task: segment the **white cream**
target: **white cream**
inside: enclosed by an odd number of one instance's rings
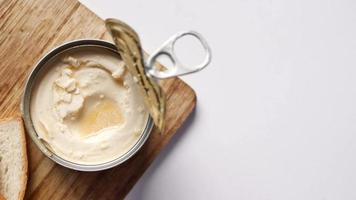
[[[125,69],[123,61],[119,59],[117,55],[107,50],[89,47],[85,50],[71,50],[64,55],[57,56],[44,67],[51,68],[44,72],[36,83],[31,99],[31,117],[38,136],[47,143],[54,153],[63,158],[76,163],[87,164],[95,164],[107,162],[119,157],[128,151],[139,139],[146,125],[148,118],[148,114],[133,78]]]

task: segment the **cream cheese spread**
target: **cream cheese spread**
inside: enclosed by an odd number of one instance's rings
[[[125,69],[124,63],[115,53],[108,50],[93,47],[89,47],[84,50],[74,49],[53,58],[50,62],[46,63],[46,69],[38,79],[32,93],[30,112],[32,121],[39,138],[46,143],[46,146],[59,156],[71,162],[83,164],[98,164],[114,160],[127,152],[140,138],[147,123],[148,113],[133,77]]]

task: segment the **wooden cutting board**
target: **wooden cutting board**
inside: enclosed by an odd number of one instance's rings
[[[0,118],[20,115],[19,106],[25,82],[36,62],[48,51],[58,45],[70,40],[86,38],[98,38],[112,41],[105,28],[103,20],[75,0],[0,0]],[[98,172],[80,172],[68,169],[56,164],[42,154],[28,136],[29,168],[29,180],[26,195],[27,199],[62,199],[122,199],[126,195],[159,153],[168,143],[172,137],[194,109],[196,102],[195,92],[187,85],[179,79],[170,79],[161,83],[166,94],[167,104],[166,133],[162,135],[155,129],[142,149],[131,159],[122,165],[109,170]]]

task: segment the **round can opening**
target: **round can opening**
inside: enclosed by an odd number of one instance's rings
[[[148,115],[147,119],[138,139],[126,152],[113,159],[101,163],[89,164],[71,161],[57,154],[45,140],[41,139],[34,125],[31,115],[31,100],[33,92],[39,77],[48,70],[49,65],[46,65],[54,58],[64,53],[74,49],[78,50],[88,48],[97,48],[119,55],[114,44],[101,40],[76,40],[64,44],[57,47],[52,50],[42,58],[41,58],[31,73],[26,83],[20,110],[22,111],[26,129],[31,138],[42,152],[48,157],[57,163],[68,168],[81,171],[96,171],[108,169],[121,164],[133,156],[141,148],[148,138],[153,126],[153,119]]]

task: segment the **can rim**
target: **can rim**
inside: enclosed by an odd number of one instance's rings
[[[153,121],[150,115],[148,117],[146,125],[140,137],[134,145],[124,154],[110,161],[98,164],[85,164],[75,163],[65,159],[57,155],[48,148],[41,142],[35,129],[33,125],[30,113],[30,105],[31,99],[32,89],[35,84],[36,78],[43,66],[54,57],[62,52],[70,49],[79,47],[84,46],[94,46],[98,47],[105,48],[114,52],[117,53],[117,48],[114,44],[104,40],[94,39],[80,39],[67,42],[54,48],[44,55],[35,65],[27,79],[25,85],[25,87],[20,107],[21,111],[24,121],[25,127],[32,140],[40,150],[44,154],[52,160],[57,163],[63,166],[74,170],[83,171],[99,171],[111,168],[119,165],[125,162],[139,151],[147,140],[153,128]]]

